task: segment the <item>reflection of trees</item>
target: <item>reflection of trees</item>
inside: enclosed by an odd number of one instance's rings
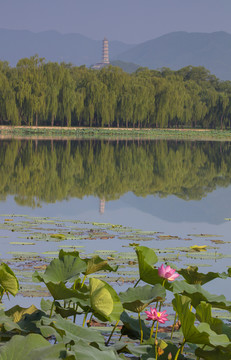
[[[214,142],[191,142],[157,141],[137,143],[133,142],[112,142],[108,143],[101,141],[55,141],[51,142],[41,141],[36,145],[32,140],[29,141],[2,141],[0,149],[0,198],[4,199],[8,194],[14,194],[17,202],[22,205],[39,206],[41,201],[52,202],[72,197],[81,198],[86,195],[93,195],[106,200],[116,199],[127,192],[131,191],[138,196],[145,196],[151,194],[158,194],[162,196],[173,194],[186,200],[193,199],[199,199],[219,186],[225,187],[231,183],[231,173],[230,144]]]

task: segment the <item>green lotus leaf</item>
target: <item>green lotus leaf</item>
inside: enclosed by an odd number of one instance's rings
[[[201,349],[202,348],[197,348],[195,351],[195,355],[199,358],[206,360],[229,360],[231,359],[231,355],[229,351],[227,352],[218,348],[212,350],[212,348],[210,351]]]
[[[66,251],[62,249],[59,251],[59,259],[63,259],[66,255],[71,256],[78,258],[80,258],[79,253],[80,252],[75,250],[73,251]]]
[[[88,344],[84,341],[81,340],[77,342],[75,346],[72,346],[72,352],[76,355],[76,359],[87,360],[112,360],[116,360],[120,359],[116,353],[112,350],[101,351],[96,348],[92,346],[88,346]]]
[[[140,333],[140,327],[139,320],[134,318],[130,317],[126,311],[122,311],[124,312],[121,314],[120,320],[123,322],[123,326],[121,331],[122,335],[127,335],[129,338],[134,339],[140,339],[141,334]],[[143,339],[145,340],[149,339],[150,335],[150,328],[148,328],[143,320],[141,320],[142,327],[143,333]]]
[[[79,277],[80,273],[86,271],[86,265],[84,261],[78,257],[74,257],[70,255],[66,255],[61,258],[52,260],[48,266],[43,274],[39,274],[37,271],[33,274],[33,278],[46,283],[51,282],[55,283],[64,282],[73,282]]]
[[[139,313],[144,310],[147,306],[155,301],[164,301],[166,294],[165,288],[163,287],[159,284],[158,284],[154,286],[147,285],[134,288],[130,288],[126,291],[122,293],[119,294],[119,296],[124,308],[133,312]]]
[[[157,262],[158,260],[157,256],[153,250],[147,247],[143,246],[137,246],[136,249],[137,259],[138,257],[139,271],[140,279],[147,283],[154,285],[158,283],[162,283],[163,281],[158,275],[158,270],[153,267]]]
[[[208,272],[207,274],[201,273],[198,272],[198,267],[196,266],[190,266],[186,269],[184,269],[178,270],[178,273],[183,276],[187,283],[192,284],[198,284],[202,285],[213,280],[214,279],[219,278],[226,279],[229,275],[224,272],[223,273],[213,272]]]
[[[218,334],[226,334],[228,337],[230,341],[231,339],[231,327],[227,325],[220,319],[212,317],[212,305],[205,302],[202,302],[197,306],[196,311],[196,317],[200,322],[204,322],[209,324],[212,330],[216,332]]]
[[[50,314],[50,313],[53,303],[54,302],[48,299],[46,300],[42,298],[40,304],[40,306],[41,310],[45,312],[46,313]]]
[[[153,344],[145,344],[140,345],[120,341],[119,341],[114,344],[111,347],[117,351],[117,353],[125,353],[137,356],[137,357],[141,357],[141,356],[146,354],[153,348]],[[154,343],[154,338],[153,341]]]
[[[225,296],[223,295],[217,295],[211,294],[207,291],[202,288],[201,285],[197,284],[193,285],[189,284],[185,281],[174,281],[170,286],[171,291],[176,294],[181,294],[187,296],[191,299],[191,302],[195,309],[198,305],[199,305],[201,301],[204,301],[211,304],[212,306],[220,309],[231,310],[231,302],[226,300]]]
[[[34,333],[40,333],[39,328],[38,324],[39,324],[42,317],[46,315],[43,311],[39,310],[37,310],[30,314],[29,313],[25,313],[23,317],[21,319],[17,324],[19,325],[21,329],[27,332]]]
[[[36,334],[30,334],[25,337],[17,335],[15,336],[8,342],[0,348],[0,360],[32,360],[30,359],[37,360],[57,360],[57,358],[65,359],[67,353],[64,344],[52,345],[40,335]]]
[[[190,343],[206,345],[214,347],[226,348],[231,349],[231,344],[228,337],[224,334],[219,335],[214,332],[210,327],[208,323],[201,322],[198,327],[194,326],[196,317],[195,314],[190,311],[189,306],[190,302],[190,298],[182,296],[175,294],[175,298],[172,302],[175,310],[178,314],[180,321],[181,321],[182,331],[186,342],[190,342]]]
[[[79,313],[75,308],[71,307],[69,307],[65,308],[57,304],[57,302],[55,302],[55,313],[60,315],[63,317],[61,318],[66,318],[77,315]]]
[[[14,273],[7,264],[3,263],[0,266],[0,284],[4,291],[7,292],[8,292],[14,296],[16,295],[19,289],[19,284],[17,279]]]
[[[21,306],[17,305],[13,307],[5,312],[6,316],[9,316],[16,323],[20,321],[25,314],[31,314],[38,310],[34,305],[32,305],[28,308],[22,308]]]
[[[65,284],[62,282],[57,283],[49,282],[45,284],[46,285],[51,294],[54,299],[55,300],[59,300],[72,299],[73,297],[74,302],[80,301],[81,302],[82,300],[84,304],[88,303],[89,295],[88,293],[83,293],[80,291],[75,289],[69,288],[67,288]]]
[[[20,326],[13,321],[10,317],[5,314],[4,310],[0,310],[0,331],[2,332],[6,332],[16,330],[19,332],[21,332],[21,330]]]
[[[86,344],[96,343],[100,345],[104,345],[104,337],[99,333],[92,329],[88,328],[84,328],[75,324],[68,319],[63,319],[60,315],[56,315],[55,317],[50,319],[45,317],[41,318],[41,324],[47,329],[48,326],[54,329],[56,334],[58,333],[60,337],[56,340],[64,342],[66,344],[72,342],[76,343],[80,340],[84,340]],[[42,332],[42,325],[40,328]],[[51,332],[52,334],[52,329]]]
[[[97,255],[96,255],[89,259],[84,259],[85,263],[86,261],[87,269],[84,275],[88,275],[99,271],[105,271],[116,272],[118,268],[118,266],[112,267],[108,264],[108,261],[101,258]]]
[[[96,255],[91,258],[89,258],[83,259],[87,266],[86,270],[83,274],[87,275],[103,270],[105,271],[116,272],[118,268],[118,266],[115,266],[114,268],[109,265],[107,260],[103,259],[97,255]],[[59,254],[59,258],[61,259],[66,255],[70,255],[78,258],[79,257],[79,253],[78,251],[66,252],[64,250],[60,250]]]
[[[161,345],[161,340],[159,340],[158,342],[158,346],[165,352],[161,355],[158,355],[158,360],[167,360],[168,358],[168,354],[171,353],[172,355],[172,359],[175,359],[176,354],[178,350],[178,347],[174,344],[170,343],[166,344],[167,346],[163,349]],[[141,360],[149,360],[156,359],[156,353],[155,346],[153,346],[146,352],[148,353],[144,354],[141,356]],[[189,359],[185,357],[181,354],[179,354],[177,359],[180,360],[186,360]]]
[[[90,278],[90,297],[91,307],[94,311],[95,316],[96,316],[102,321],[110,321],[119,320],[120,316],[123,311],[123,307],[121,303],[120,299],[116,292],[110,285],[103,281],[95,278]]]

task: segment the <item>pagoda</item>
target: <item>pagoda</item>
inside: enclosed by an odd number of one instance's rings
[[[92,69],[100,69],[110,64],[109,57],[109,50],[108,39],[106,37],[103,39],[102,50],[102,61],[99,63],[94,64],[96,65],[91,66]]]

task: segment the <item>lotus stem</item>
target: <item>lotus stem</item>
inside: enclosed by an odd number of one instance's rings
[[[93,313],[91,315],[88,323],[87,325],[89,328],[92,320],[93,314]]]
[[[84,275],[84,276],[83,280],[81,284],[81,288],[82,288],[86,279],[87,275]]]
[[[150,339],[151,339],[153,335],[154,329],[155,320],[153,320],[153,321],[150,333]]]
[[[2,302],[2,299],[5,292],[5,290],[3,290],[1,297],[0,302]]]
[[[82,327],[86,326],[85,325],[86,320],[89,312],[91,310],[88,310],[85,315],[83,321]],[[76,316],[76,315],[75,314],[75,316]]]
[[[53,301],[52,304],[49,318],[51,318],[54,306],[55,301]]]
[[[157,320],[156,328],[155,337],[155,342],[157,338],[158,328],[159,322]]]
[[[158,358],[158,344],[155,344],[155,351],[156,355],[155,360],[159,359]]]
[[[140,313],[138,313],[139,321],[141,335],[140,344],[142,344],[143,340],[143,333],[141,320]]]
[[[106,346],[108,346],[114,332],[120,320],[118,320],[114,326],[110,335],[106,343]]]
[[[141,279],[139,279],[134,286],[134,288],[137,286]]]
[[[175,314],[174,322],[172,327],[171,336],[171,340],[172,340],[174,329],[176,324],[177,316],[177,311]]]
[[[183,349],[185,344],[185,340],[184,340],[181,346],[178,350],[174,359],[175,360],[177,360],[179,355],[179,354],[183,352]]]

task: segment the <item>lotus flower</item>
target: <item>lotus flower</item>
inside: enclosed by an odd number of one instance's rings
[[[148,316],[146,320],[151,320],[155,321],[153,320],[159,321],[157,322],[164,324],[167,320],[168,322],[168,320],[167,316],[166,311],[160,312],[158,312],[156,308],[151,308],[150,306],[150,311],[145,311],[145,312],[147,315]]]
[[[175,273],[175,269],[173,269],[169,266],[166,266],[166,269],[162,263],[161,267],[158,268],[158,275],[161,277],[166,279],[170,281],[174,281],[179,275],[180,274]]]

